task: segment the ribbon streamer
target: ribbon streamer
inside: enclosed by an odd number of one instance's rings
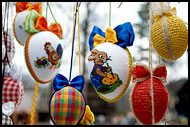
[[[99,28],[96,26],[95,25],[90,35],[89,40],[90,50],[91,50],[98,45],[105,42],[110,42],[116,44],[121,47],[124,48],[128,47],[126,46],[131,46],[133,45],[134,37],[135,39],[135,34],[134,34],[132,26],[130,22],[126,22],[126,23],[119,25],[113,29],[110,27],[108,27],[105,33]]]
[[[69,82],[67,78],[64,76],[60,74],[57,74],[53,81],[54,90],[57,91],[65,87],[66,86],[71,86],[75,88],[81,92],[82,92],[84,85],[84,79],[82,75],[80,75],[76,76],[73,80],[72,78],[72,81]]]
[[[90,109],[89,105],[86,105],[85,113],[81,121],[80,122],[81,125],[93,125],[93,122],[95,122],[95,118],[94,115]]]

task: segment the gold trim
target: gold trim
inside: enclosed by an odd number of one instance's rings
[[[114,102],[121,98],[124,94],[128,87],[131,79],[132,73],[132,66],[133,60],[132,62],[132,57],[128,49],[129,48],[125,48],[126,52],[127,51],[129,58],[129,71],[127,83],[125,85],[125,87],[124,87],[122,92],[116,97],[112,99],[108,99],[106,98],[96,91],[98,93],[99,97],[108,102]]]

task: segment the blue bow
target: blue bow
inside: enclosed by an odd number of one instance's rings
[[[118,42],[116,43],[114,43],[123,48],[126,48],[128,46],[132,46],[134,41],[135,36],[132,26],[130,22],[126,22],[126,23],[118,25],[118,26],[113,29],[113,31],[114,29],[117,35],[117,38]],[[97,34],[105,38],[105,34],[101,29],[96,26],[95,25],[91,33],[89,39],[89,43],[90,49],[91,51],[94,47],[93,46],[94,40],[94,36]]]
[[[57,91],[65,87],[66,86],[71,86],[75,88],[81,92],[82,92],[84,85],[84,79],[82,75],[80,75],[76,76],[73,80],[72,78],[72,81],[69,82],[67,78],[64,76],[60,74],[57,74],[53,81],[54,90]]]

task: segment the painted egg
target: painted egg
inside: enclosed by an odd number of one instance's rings
[[[164,85],[163,84],[160,79],[163,79],[163,77],[166,77],[166,72],[165,67],[161,66],[158,70],[158,68],[153,71],[153,87],[151,87],[151,84],[150,71],[146,71],[146,68],[145,68],[141,66],[134,66],[133,69],[133,79],[136,78],[137,78],[138,82],[135,82],[135,83],[130,92],[130,100],[132,112],[134,113],[135,117],[139,122],[143,124],[148,125],[156,124],[162,120],[167,110],[168,106],[168,92]],[[135,72],[135,76],[134,74]]]
[[[4,46],[6,44],[5,50],[7,53],[8,62],[6,58],[3,62],[6,64],[4,65],[7,65],[9,61],[9,63],[12,62],[13,59],[15,55],[15,46],[14,42],[11,37],[6,31],[2,31],[2,42]]]
[[[83,115],[85,111],[85,107],[86,105],[85,100],[83,94],[82,94],[76,89],[73,87],[67,86],[57,91],[51,96],[49,105],[50,113],[51,118],[54,123],[54,124],[59,125],[75,125],[79,123],[82,118]]]
[[[88,71],[90,74],[90,79],[93,85],[93,86],[100,97],[104,100],[108,102],[113,102],[119,100],[123,94],[124,94],[127,89],[130,82],[132,71],[132,58],[130,53],[128,49],[126,48],[124,49],[117,45],[113,44],[109,42],[105,42],[96,46],[94,49],[92,49],[90,54],[88,58]]]
[[[45,84],[46,83],[50,82],[56,75],[60,68],[62,62],[62,58],[63,50],[60,39],[54,33],[47,31],[43,31],[29,36],[26,42],[25,47],[25,61],[27,65],[29,71],[33,77],[37,82]]]
[[[151,38],[153,45],[154,48],[159,55],[164,59],[171,61],[171,60],[173,61],[179,59],[185,52],[188,46],[188,30],[186,25],[183,20],[182,20],[178,17],[176,15],[172,15],[170,16],[161,16],[163,17],[156,21],[155,21],[151,28]]]
[[[25,43],[27,38],[28,38],[29,35],[26,31],[25,33],[24,27],[24,23],[26,19],[27,14],[28,16],[29,11],[26,10],[18,13],[17,13],[14,19],[13,24],[13,32],[16,39],[18,43],[22,45],[23,47]]]
[[[17,80],[13,80],[12,78],[8,76],[9,77],[4,77],[3,84],[2,99],[2,104],[12,101],[13,102],[15,102],[15,108],[17,108],[21,103],[23,99],[24,93],[24,89],[23,84],[22,82]]]

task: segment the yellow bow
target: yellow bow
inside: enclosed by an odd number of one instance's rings
[[[91,125],[91,122],[92,124],[95,120],[94,115],[91,111],[89,106],[87,104],[86,107],[85,113],[81,121],[80,122],[81,125]]]
[[[170,4],[170,2],[153,2],[152,6],[153,16],[154,19],[159,19],[164,15],[168,16],[175,15],[176,15],[176,7],[175,7],[171,9]]]
[[[110,27],[108,27],[105,33],[105,38],[98,34],[95,35],[93,39],[94,39],[93,47],[95,47],[100,44],[105,42],[106,40],[106,42],[117,43],[118,42],[117,37],[116,31],[114,30]]]

